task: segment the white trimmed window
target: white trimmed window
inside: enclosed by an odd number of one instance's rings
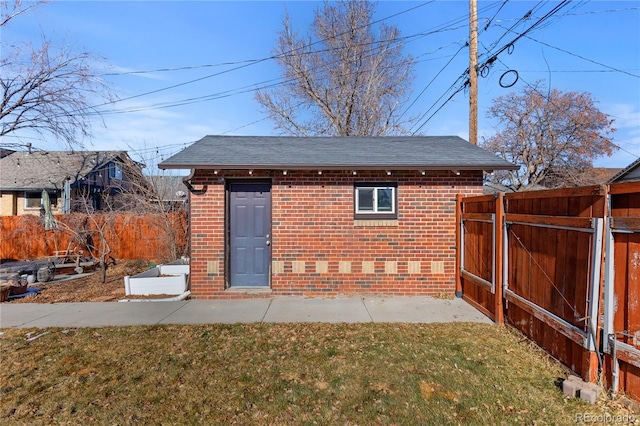
[[[25,201],[25,209],[39,209],[41,205],[42,202],[41,197],[41,192],[26,192],[24,197]]]
[[[393,183],[355,183],[355,219],[393,219],[397,218],[397,184]]]
[[[42,204],[42,191],[36,192],[25,192],[24,201],[25,199],[25,209],[39,209]],[[55,208],[57,205],[57,195],[55,194],[49,193],[49,197],[51,206]]]

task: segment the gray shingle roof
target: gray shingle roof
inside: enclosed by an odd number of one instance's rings
[[[79,152],[57,151],[37,151],[33,152],[19,151],[6,156],[0,159],[0,190],[29,190],[58,189],[62,188],[65,179],[70,176],[72,185],[78,179],[85,176],[93,170],[97,169],[121,155],[127,155],[122,151],[83,151]]]
[[[631,181],[636,181],[640,180],[640,157],[628,166],[609,179],[608,183],[619,183]]]
[[[391,169],[397,170],[410,169],[504,170],[518,167],[456,136],[386,137],[301,137],[207,136],[159,164],[160,169],[195,169],[199,168],[220,169],[332,169],[376,170]]]
[[[0,147],[0,158],[2,158],[15,152],[16,151],[5,148]]]

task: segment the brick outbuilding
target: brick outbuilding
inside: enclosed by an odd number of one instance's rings
[[[427,295],[453,294],[455,287],[455,194],[482,195],[483,173],[516,167],[458,137],[266,137],[207,136],[158,165],[163,169],[191,169],[191,174],[183,180],[190,191],[191,291],[194,298],[248,297],[270,295],[321,295],[332,296],[344,294]]]

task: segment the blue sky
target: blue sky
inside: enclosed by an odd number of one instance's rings
[[[79,51],[85,49],[105,59],[97,68],[122,101],[102,107],[104,127],[96,121],[93,139],[86,144],[87,149],[128,149],[136,159],[151,163],[160,161],[207,134],[268,135],[277,134],[255,100],[252,89],[281,75],[273,60],[249,61],[270,58],[286,7],[299,33],[306,33],[319,1],[59,1],[52,2],[16,19],[2,31],[2,44],[38,41],[43,33],[58,43],[70,44]],[[615,119],[614,142],[622,148],[612,156],[596,160],[597,167],[625,167],[640,156],[640,1],[574,1],[514,44],[513,52],[502,52],[486,77],[479,80],[479,138],[496,132],[486,113],[493,99],[544,79],[547,86],[563,91],[591,92],[600,110]],[[406,114],[420,117],[421,133],[429,135],[458,135],[468,140],[468,92],[460,92],[443,105],[452,92],[447,92],[468,65],[468,49],[463,46],[468,38],[468,0],[458,1],[379,1],[375,17],[399,28],[403,36],[409,36],[405,50],[418,60],[410,101],[416,101]],[[481,62],[543,16],[561,2],[479,1],[479,53]],[[61,143],[24,133],[5,138],[5,142],[30,142],[38,149],[64,149]],[[512,88],[500,88],[500,77],[508,70],[516,70],[520,78]],[[521,20],[532,9],[531,18]]]

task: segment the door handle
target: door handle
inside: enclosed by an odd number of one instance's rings
[[[271,243],[268,239],[266,242],[267,247],[268,246],[272,245],[271,244]]]

